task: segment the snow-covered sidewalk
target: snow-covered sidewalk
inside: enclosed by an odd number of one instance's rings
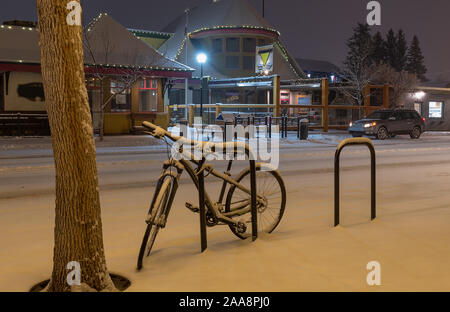
[[[273,234],[260,237],[256,242],[238,240],[226,226],[208,229],[209,249],[204,254],[200,254],[198,217],[184,208],[184,201],[197,202],[197,193],[191,184],[181,184],[167,228],[158,235],[153,254],[146,260],[144,270],[140,272],[135,271],[138,250],[145,226],[144,218],[153,192],[153,187],[109,189],[101,192],[105,244],[108,268],[131,279],[132,285],[129,291],[372,291],[450,291],[450,195],[447,189],[450,173],[450,163],[417,164],[413,167],[392,165],[381,167],[378,172],[378,219],[370,223],[370,204],[368,168],[346,169],[342,177],[342,226],[333,229],[333,172],[297,173],[281,165],[289,197],[286,213],[279,227]],[[0,291],[27,291],[33,284],[50,277],[53,249],[54,196],[46,195],[1,200],[0,219],[0,264]],[[366,282],[367,264],[371,261],[380,261],[382,287],[369,287]],[[217,195],[221,185],[207,179],[208,192]],[[354,158],[343,161],[354,162]]]

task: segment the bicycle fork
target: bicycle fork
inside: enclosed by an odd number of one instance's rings
[[[155,193],[158,194],[165,180],[168,178],[172,180],[172,185],[169,196],[163,211],[162,216],[165,217],[161,220],[156,220],[155,225],[161,228],[165,228],[166,226],[168,217],[170,213],[177,190],[179,186],[179,180],[183,172],[182,166],[174,165],[173,161],[168,161],[164,163],[163,172],[161,176],[158,180],[158,182]],[[148,224],[152,222],[153,219],[153,215],[149,215],[146,221]],[[166,171],[171,167],[177,168],[177,173],[171,172]],[[156,195],[152,202],[153,207],[155,203]],[[156,209],[152,209],[152,214],[158,212],[154,210]]]

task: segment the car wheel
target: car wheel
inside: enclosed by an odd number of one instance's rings
[[[377,133],[377,139],[381,140],[385,140],[389,137],[389,133],[387,129],[384,127],[380,127]]]
[[[416,126],[417,127],[414,127],[410,134],[411,139],[418,139],[420,138],[422,133],[421,128]]]

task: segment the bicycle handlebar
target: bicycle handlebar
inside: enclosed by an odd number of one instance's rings
[[[221,150],[226,151],[230,146],[234,148],[234,152],[240,149],[245,149],[247,156],[252,160],[256,160],[248,144],[243,142],[235,142],[217,143],[198,141],[191,140],[187,138],[179,136],[174,135],[160,127],[155,125],[152,123],[144,121],[142,125],[151,131],[149,134],[159,139],[166,137],[174,142],[178,142],[184,144],[193,146],[197,146],[201,145],[202,148],[208,147],[213,152],[218,149],[223,149]]]

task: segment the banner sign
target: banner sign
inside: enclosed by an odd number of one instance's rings
[[[274,45],[268,45],[266,46],[257,47],[256,50],[256,73],[258,74],[267,75],[273,72],[274,49]]]

